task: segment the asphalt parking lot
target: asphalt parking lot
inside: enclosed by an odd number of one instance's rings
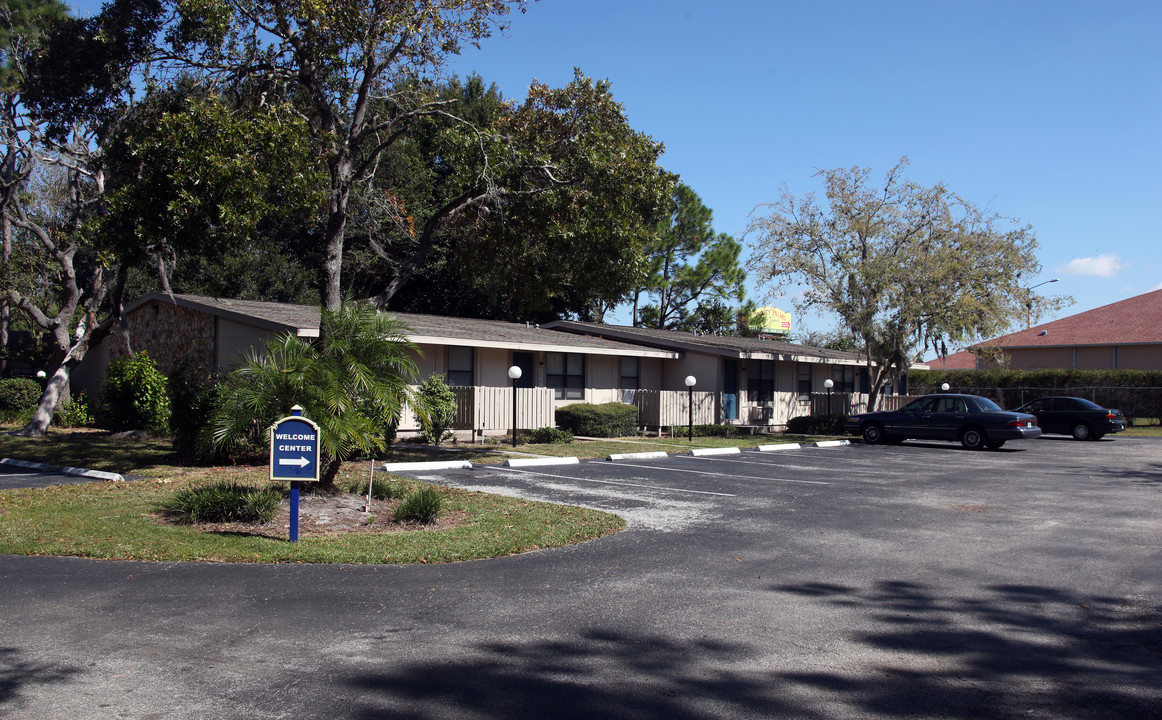
[[[614,511],[628,518],[627,531],[577,546],[485,561],[439,566],[261,566],[99,562],[51,558],[0,557],[0,604],[6,615],[0,650],[0,714],[21,718],[194,717],[281,718],[741,717],[848,718],[1119,718],[1156,716],[1162,700],[1162,441],[1126,437],[1085,443],[1047,438],[976,453],[943,443],[843,447],[526,468],[491,467],[415,474],[435,482]]]

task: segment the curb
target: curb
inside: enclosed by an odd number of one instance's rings
[[[694,456],[722,455],[729,454],[739,454],[742,450],[737,447],[731,447],[727,448],[709,448],[691,449],[687,455]]]
[[[504,466],[511,467],[525,467],[545,465],[555,465],[578,464],[580,460],[576,457],[553,457],[549,458],[531,458],[509,459],[504,462]]]
[[[801,445],[797,443],[782,443],[778,444],[759,445],[754,448],[759,452],[767,452],[787,450],[796,450],[801,448]]]
[[[608,461],[664,458],[668,457],[668,453],[661,451],[655,451],[651,452],[644,452],[617,454],[612,454],[607,457]]]
[[[427,470],[468,469],[473,469],[472,462],[461,460],[456,461],[431,461],[415,462],[385,463],[382,468],[385,472],[397,472]]]
[[[0,458],[0,465],[11,465],[46,472],[55,472],[66,475],[96,479],[115,482],[124,482],[125,478],[121,474],[102,471],[98,471],[72,467],[58,467],[45,464],[6,458]]]
[[[818,448],[830,447],[847,446],[852,443],[848,440],[834,440],[830,441],[818,441],[813,443],[813,447],[820,447]]]

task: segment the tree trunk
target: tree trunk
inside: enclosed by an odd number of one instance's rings
[[[67,402],[69,398],[69,383],[73,369],[80,363],[87,351],[88,332],[85,337],[73,344],[46,385],[45,390],[30,422],[15,434],[19,436],[38,437],[44,436],[62,399]]]

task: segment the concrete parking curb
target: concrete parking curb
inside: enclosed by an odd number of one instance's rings
[[[815,447],[823,448],[826,447],[832,447],[847,446],[852,443],[848,440],[833,440],[829,441],[818,441],[812,444]]]
[[[505,461],[504,465],[508,467],[525,467],[547,465],[555,465],[578,464],[580,460],[576,457],[549,457],[545,458],[529,458],[509,459]]]
[[[668,453],[661,451],[656,451],[652,452],[640,452],[634,453],[612,454],[607,457],[608,461],[651,459],[664,458],[668,457]]]
[[[801,445],[797,443],[782,443],[778,444],[757,445],[754,449],[759,452],[767,452],[787,450],[793,450],[800,449]]]
[[[691,456],[703,456],[714,455],[737,454],[741,452],[740,448],[736,447],[729,447],[727,448],[703,448],[691,449],[688,454]]]
[[[387,472],[398,472],[432,470],[463,469],[473,469],[472,462],[461,460],[456,461],[431,461],[413,462],[385,463],[382,469]]]
[[[6,458],[0,458],[0,465],[11,465],[44,472],[54,472],[67,475],[116,482],[124,482],[125,478],[121,474],[73,467],[59,467],[46,464]]]

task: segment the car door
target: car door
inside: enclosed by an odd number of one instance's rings
[[[930,438],[944,440],[955,440],[959,439],[960,428],[966,424],[967,418],[967,406],[963,398],[949,397],[941,397],[935,405],[930,420]]]
[[[885,430],[887,435],[900,438],[929,438],[929,428],[933,406],[937,398],[920,398],[884,418]]]
[[[1068,405],[1063,398],[1047,398],[1042,400],[1043,409],[1036,414],[1043,433],[1066,434],[1071,433],[1072,429]]]

